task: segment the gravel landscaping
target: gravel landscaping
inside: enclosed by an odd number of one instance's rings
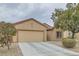
[[[74,51],[79,53],[79,41],[77,41],[77,43],[75,47],[73,48],[66,48],[67,49]],[[61,47],[65,48],[65,47],[62,45],[62,41],[51,41],[50,43],[57,45]]]
[[[5,48],[0,47],[0,56],[22,56],[21,50],[20,49],[17,43],[12,43],[12,45],[8,51],[7,47],[3,47]]]
[[[79,54],[76,54],[79,52],[79,45],[78,41],[76,47],[72,48],[65,48],[61,43],[61,41],[52,41],[48,42],[41,42],[35,43],[37,42],[27,43],[19,43],[19,46],[18,43],[12,43],[12,47],[11,45],[10,50],[7,49],[7,47],[2,48],[1,46],[0,49],[0,56],[72,56],[79,55]],[[74,50],[75,52],[73,52]],[[75,53],[76,51],[77,53]]]

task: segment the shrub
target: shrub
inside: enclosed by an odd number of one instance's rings
[[[64,46],[64,47],[68,48],[72,48],[75,47],[76,43],[76,40],[75,39],[65,38],[61,40],[63,41],[62,42]]]

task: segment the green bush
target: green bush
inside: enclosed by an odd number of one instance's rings
[[[61,40],[63,41],[62,42],[64,46],[64,47],[68,48],[72,48],[75,47],[76,43],[76,40],[75,39],[65,38]]]

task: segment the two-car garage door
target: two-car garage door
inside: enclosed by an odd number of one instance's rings
[[[44,32],[42,31],[18,31],[18,41],[21,42],[26,42],[39,41],[43,41],[44,39]]]

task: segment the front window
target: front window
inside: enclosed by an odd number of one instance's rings
[[[61,38],[62,37],[62,33],[58,31],[57,30],[56,35],[57,38]]]

